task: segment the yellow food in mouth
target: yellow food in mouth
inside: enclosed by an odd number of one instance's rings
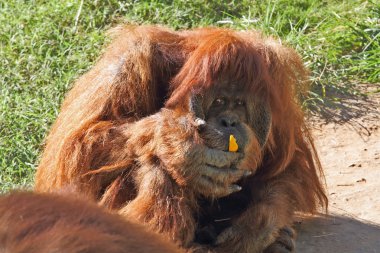
[[[234,136],[232,135],[230,135],[229,142],[229,151],[232,152],[236,152],[238,149],[238,145]]]

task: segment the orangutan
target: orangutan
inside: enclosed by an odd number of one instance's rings
[[[78,80],[64,101],[61,111],[49,134],[36,177],[36,191],[52,191],[69,185],[111,209],[116,209],[127,219],[140,221],[154,231],[165,234],[182,247],[195,252],[294,252],[293,216],[295,212],[315,212],[319,206],[327,206],[327,199],[321,181],[322,169],[297,96],[307,89],[307,71],[297,53],[272,38],[265,38],[256,32],[214,28],[204,28],[185,31],[174,31],[156,26],[118,27],[114,32],[115,38],[97,64]],[[236,138],[238,152],[229,152],[230,136]]]

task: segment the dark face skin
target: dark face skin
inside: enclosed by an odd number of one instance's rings
[[[206,122],[206,128],[200,131],[203,139],[205,140],[206,145],[211,146],[209,147],[227,151],[229,146],[229,140],[231,133],[236,139],[239,147],[238,152],[242,152],[247,142],[248,136],[249,113],[247,105],[247,98],[243,91],[236,85],[225,84],[214,88],[212,88],[204,93],[202,104],[203,117]]]
[[[211,148],[228,151],[230,134],[234,135],[239,147],[238,152],[244,153],[244,149],[249,141],[253,141],[248,138],[256,138],[261,147],[265,146],[271,127],[271,115],[269,106],[264,98],[257,96],[251,92],[245,90],[238,84],[231,82],[221,82],[204,91],[197,95],[193,95],[190,100],[190,110],[194,112],[195,116],[205,121],[205,123],[199,127],[199,132],[205,144]]]

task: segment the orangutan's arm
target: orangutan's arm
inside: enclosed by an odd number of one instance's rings
[[[293,223],[294,203],[292,203],[291,190],[285,178],[279,178],[264,183],[256,182],[250,182],[255,184],[253,194],[254,203],[241,215],[232,222],[232,226],[223,231],[217,238],[215,252],[240,252],[261,253],[267,248],[266,252],[292,252],[294,245],[293,239],[295,234],[291,228]],[[278,251],[282,247],[285,251]]]

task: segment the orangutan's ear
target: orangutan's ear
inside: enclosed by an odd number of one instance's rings
[[[257,138],[259,142],[261,147],[264,147],[268,139],[272,123],[272,117],[270,107],[267,102],[261,101],[256,101],[253,103],[248,103],[249,107],[247,111],[250,113],[249,117],[249,122],[255,132]]]

